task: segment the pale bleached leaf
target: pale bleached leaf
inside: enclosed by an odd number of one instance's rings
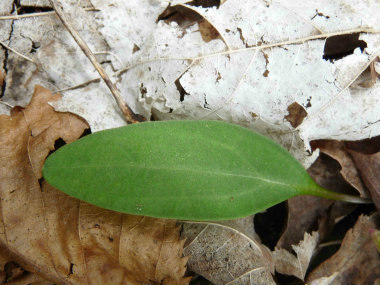
[[[273,2],[257,1],[241,2],[233,0],[223,2],[219,7],[205,7],[185,4],[181,1],[169,2],[139,1],[138,5],[145,9],[134,9],[136,2],[113,1],[109,8],[103,1],[92,0],[93,4],[100,9],[96,19],[102,27],[101,32],[122,60],[126,71],[120,74],[120,87],[129,104],[138,112],[149,118],[152,112],[159,119],[219,119],[247,126],[265,134],[283,145],[306,166],[315,159],[308,154],[310,140],[323,138],[344,139],[360,139],[380,133],[376,106],[379,101],[380,82],[367,89],[351,89],[351,85],[379,53],[380,36],[375,32],[380,29],[380,22],[375,15],[379,4],[375,1],[301,1],[277,1]],[[358,40],[364,41],[367,46],[363,51],[358,48],[352,54],[332,62],[323,59],[325,43],[330,37],[358,32]],[[306,109],[307,116],[298,127],[293,127],[287,120],[288,106],[295,102]],[[207,42],[203,40],[201,26],[205,21],[220,35]],[[173,16],[160,21],[159,17],[170,2],[172,10],[187,19],[186,25]],[[110,16],[118,7],[117,20]],[[130,52],[135,44],[139,46],[138,52]],[[132,23],[139,22],[143,13],[142,24],[136,27]],[[111,59],[115,66],[119,66],[115,59]],[[124,11],[128,11],[128,16],[122,17]],[[120,26],[126,29],[120,32]]]
[[[308,166],[319,153],[315,152],[310,156],[309,140],[326,138],[357,140],[380,134],[379,113],[376,108],[379,102],[380,86],[379,79],[368,89],[353,83],[380,53],[380,21],[376,14],[379,9],[378,1],[341,0],[337,1],[253,1],[243,2],[236,0],[222,1],[219,6],[203,7],[184,1],[131,1],[113,0],[107,1],[91,0],[96,11],[85,11],[77,1],[65,1],[65,10],[71,17],[75,27],[86,41],[109,72],[129,105],[136,111],[149,119],[152,113],[157,119],[219,119],[246,126],[274,139],[288,149],[303,165]],[[56,17],[52,16],[26,18],[14,21],[12,33],[4,23],[4,30],[10,45],[21,53],[32,58],[37,64],[27,62],[10,51],[8,59],[8,71],[4,98],[8,103],[26,105],[35,83],[58,89],[68,88],[85,83],[98,77],[93,68]],[[84,117],[95,131],[125,124],[109,93],[100,83],[87,83],[76,92],[66,90],[63,100],[57,110],[71,111]],[[323,59],[325,43],[340,35],[356,38],[363,45],[341,59],[331,61]],[[305,109],[306,117],[293,126],[290,121],[289,106],[295,103]],[[18,86],[27,87],[27,96],[14,95],[21,93]],[[40,47],[32,51],[37,42]]]
[[[274,262],[275,262],[276,271],[283,274],[295,276],[303,280],[305,276],[307,270],[312,257],[315,252],[318,242],[319,238],[319,234],[317,232],[313,232],[311,235],[307,233],[304,234],[304,239],[297,245],[292,245],[293,250],[296,254],[296,256],[284,249],[276,249],[273,253]]]
[[[182,236],[187,237],[187,242],[185,246],[184,254],[189,256],[188,267],[191,270],[203,276],[215,284],[275,284],[272,277],[273,269],[273,263],[270,251],[258,241],[253,229],[253,216],[233,221],[228,221],[217,223],[184,223],[183,226]],[[242,225],[245,225],[243,229]]]

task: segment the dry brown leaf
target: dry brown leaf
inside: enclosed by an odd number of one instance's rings
[[[340,141],[335,141],[321,140],[316,142],[312,145],[320,149],[320,151],[328,155],[338,161],[341,166],[341,173],[345,180],[356,189],[359,191],[361,197],[369,197],[368,191],[361,181],[359,173],[355,166],[355,164],[350,155],[345,148],[345,143]]]
[[[135,284],[157,283],[170,284],[188,284],[189,278],[183,278],[187,258],[182,257],[183,242],[179,238],[179,229],[174,221],[139,217],[121,214],[99,208],[76,200],[53,188],[41,179],[41,169],[44,161],[50,150],[53,150],[55,141],[60,138],[67,142],[75,141],[88,126],[84,120],[73,114],[55,112],[48,102],[59,99],[61,95],[53,95],[47,90],[38,86],[29,105],[25,108],[13,108],[11,116],[0,115],[0,195],[1,199],[0,210],[0,246],[8,250],[17,257],[17,263],[30,272],[37,272],[47,279],[60,284]]]
[[[292,275],[304,281],[304,278],[310,262],[315,252],[319,239],[319,235],[317,232],[313,232],[312,235],[305,233],[304,238],[297,246],[295,245],[291,246],[296,254],[296,256],[284,249],[277,249],[273,252],[273,256],[275,264],[276,271],[280,273],[288,275]]]
[[[283,248],[288,250],[292,250],[292,245],[300,242],[303,238],[305,232],[310,232],[318,230],[321,240],[331,230],[335,223],[337,218],[344,216],[350,212],[354,206],[346,203],[341,207],[342,203],[336,202],[321,198],[310,196],[299,196],[288,200],[288,219],[287,226],[276,245],[277,248]],[[308,170],[309,173],[318,184],[328,189],[338,192],[343,192],[348,186],[339,173],[339,166],[337,162],[328,156],[322,155],[317,160]]]
[[[351,150],[365,154],[373,154],[377,152],[380,152],[380,136],[376,136],[371,138],[357,141],[344,141],[346,149]]]
[[[365,154],[350,150],[349,151],[365,185],[366,185],[370,193],[370,195],[378,210],[380,213],[380,152],[373,154]]]
[[[182,235],[188,238],[185,246],[184,253],[190,256],[188,263],[189,269],[201,275],[215,284],[242,284],[246,285],[251,284],[275,284],[272,277],[273,269],[273,263],[271,253],[266,247],[256,240],[251,231],[244,231],[241,227],[241,220],[216,223],[184,223]],[[253,226],[252,216],[248,217],[252,228]]]
[[[370,228],[376,228],[378,223],[374,216],[360,216],[354,227],[347,232],[340,248],[337,253],[317,267],[312,273],[308,275],[307,279],[309,283],[318,278],[330,276],[336,272],[338,273],[332,284],[374,284],[375,280],[380,277],[380,258],[370,234]]]
[[[17,256],[13,255],[8,249],[0,244],[0,284],[4,284],[4,283],[13,285],[20,284],[53,284],[42,277],[36,273],[32,273],[24,270],[17,262],[18,260]],[[0,212],[0,218],[1,216],[1,210]]]

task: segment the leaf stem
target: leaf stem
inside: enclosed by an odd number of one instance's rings
[[[328,190],[320,186],[317,187],[313,187],[312,189],[308,189],[308,195],[311,195],[324,198],[329,199],[347,202],[352,203],[366,204],[370,204],[374,202],[369,198],[362,198],[362,197],[339,193]]]

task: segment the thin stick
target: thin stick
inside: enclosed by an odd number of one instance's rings
[[[0,21],[3,20],[17,20],[25,18],[27,18],[42,17],[52,15],[56,15],[56,12],[54,11],[49,11],[45,12],[29,13],[26,14],[16,15],[8,15],[0,16]],[[85,11],[98,11],[94,8],[85,8]]]
[[[0,40],[0,45],[4,47],[4,48],[9,50],[21,57],[28,61],[33,62],[31,63],[35,63],[32,59],[24,55],[13,49],[9,46],[3,42],[1,41]]]
[[[10,104],[4,101],[3,102],[0,98],[0,104],[2,104],[12,109],[12,108],[15,107]]]
[[[85,82],[78,84],[77,85],[66,88],[60,89],[53,92],[54,93],[61,93],[67,91],[72,90],[83,87],[92,83],[99,82],[100,80],[100,78],[95,78],[90,80],[89,80]]]
[[[114,85],[105,71],[101,66],[96,59],[94,55],[87,45],[74,28],[69,21],[59,5],[57,5],[56,0],[49,0],[49,2],[64,25],[70,33],[76,42],[91,62],[102,78],[110,90],[119,107],[123,113],[128,124],[129,123],[135,123],[139,122],[138,117],[123,100],[121,95],[115,85]]]
[[[47,12],[43,12],[33,13],[18,15],[12,15],[0,16],[0,20],[16,20],[26,18],[35,17],[46,16],[53,15],[56,13],[53,11],[49,11]]]

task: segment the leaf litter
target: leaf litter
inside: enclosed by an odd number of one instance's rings
[[[379,281],[380,271],[380,259],[374,242],[369,233],[370,229],[376,227],[378,221],[376,217],[372,216],[361,216],[356,223],[354,227],[347,232],[339,251],[312,271],[308,277],[308,283],[318,278],[337,274],[334,279],[332,284],[375,284]]]
[[[120,214],[92,206],[70,197],[53,188],[40,178],[43,162],[59,138],[68,143],[78,139],[89,126],[83,119],[74,114],[57,112],[47,103],[56,100],[60,100],[61,95],[54,95],[46,89],[37,86],[31,102],[25,109],[18,107],[12,109],[11,116],[0,115],[1,144],[1,165],[0,194],[1,200],[0,245],[17,257],[17,263],[30,272],[35,272],[52,282],[70,284],[138,284],[152,282],[167,284],[187,284],[189,279],[183,278],[187,258],[182,258],[182,251],[184,240],[179,239],[179,229],[175,221],[140,217]]]

